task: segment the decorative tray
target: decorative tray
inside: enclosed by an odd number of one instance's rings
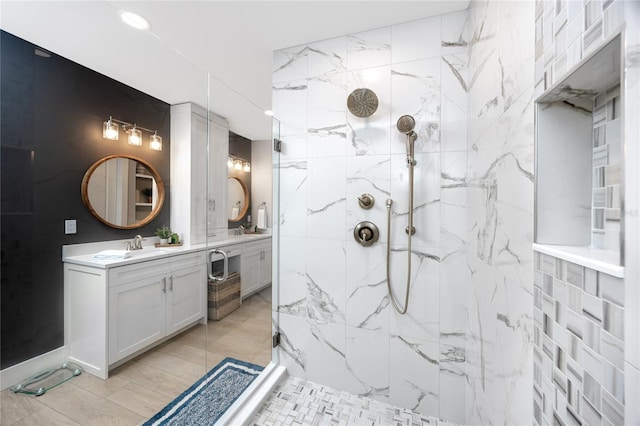
[[[182,246],[182,242],[178,242],[178,243],[169,244],[165,244],[155,243],[155,247],[177,247]]]

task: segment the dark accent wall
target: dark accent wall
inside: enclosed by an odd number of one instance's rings
[[[1,214],[0,223],[1,243],[0,368],[6,368],[64,345],[62,245],[117,239],[129,239],[136,235],[153,236],[157,226],[169,224],[170,108],[168,104],[3,31],[0,35],[0,134]],[[140,157],[156,167],[164,182],[167,196],[162,210],[156,219],[146,226],[135,230],[120,230],[108,227],[92,216],[82,202],[80,188],[84,173],[96,160],[111,154],[128,154]],[[158,131],[163,138],[163,152],[148,150],[148,133],[143,134],[144,142],[142,148],[128,145],[122,131],[118,142],[102,139],[102,123],[110,116]],[[64,219],[77,219],[77,235],[64,235]]]
[[[229,131],[229,155],[244,159],[245,160],[251,162],[251,140]],[[228,228],[233,229],[245,224],[247,221],[247,216],[251,214],[251,172],[238,171],[234,169],[228,169],[228,177],[236,177],[246,185],[249,191],[250,198],[247,213],[242,218],[242,220],[235,222],[228,222]]]

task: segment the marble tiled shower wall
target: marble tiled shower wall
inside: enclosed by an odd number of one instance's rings
[[[471,275],[466,261],[467,241],[466,223],[468,59],[467,42],[467,11],[462,11],[280,50],[274,53],[273,115],[279,120],[283,148],[280,158],[280,231],[279,324],[282,334],[280,361],[292,375],[456,422],[465,423],[465,371],[466,299]],[[412,248],[412,288],[408,314],[402,317],[394,311],[387,296],[385,259],[388,233],[385,200],[393,198],[391,282],[399,300],[403,301],[407,267],[407,250],[408,170],[406,166],[405,136],[396,130],[396,119],[405,114],[412,114],[417,122],[414,225],[417,229]],[[376,92],[380,104],[374,116],[360,119],[347,111],[346,103],[348,93],[364,86]],[[380,228],[380,241],[365,249],[353,239],[354,225],[363,220],[373,221]],[[360,209],[356,198],[366,192],[376,197],[373,209]]]
[[[530,424],[533,418],[534,290],[533,279],[534,99],[583,56],[582,34],[588,29],[586,51],[596,48],[616,19],[620,19],[621,1],[558,1],[543,2],[472,1],[468,10],[281,50],[274,53],[273,107],[280,124],[283,151],[280,158],[280,275],[279,326],[283,333],[279,360],[293,375],[453,421],[468,424]],[[387,241],[385,199],[394,199],[392,226],[392,282],[396,293],[403,297],[406,262],[407,175],[404,138],[394,129],[397,118],[403,114],[413,114],[418,122],[419,138],[416,147],[416,236],[413,249],[412,296],[407,317],[395,314],[386,295],[385,256]],[[640,235],[640,191],[625,192],[625,252],[629,259],[640,259],[636,235]],[[377,113],[366,120],[355,117],[346,110],[346,96],[358,86],[373,89],[381,100]],[[639,384],[640,340],[625,328],[625,387]],[[361,220],[371,220],[381,228],[380,242],[366,249],[353,241],[352,228]],[[639,52],[638,2],[625,2],[624,10],[630,52]],[[639,323],[640,288],[626,285],[625,323]],[[625,181],[639,182],[640,149],[626,145]],[[626,91],[637,91],[640,83],[639,62],[629,53]],[[566,14],[566,37],[556,40],[554,31],[555,5]],[[358,208],[357,196],[366,192],[373,194],[377,202],[372,210]],[[640,282],[638,268],[626,266],[626,282]],[[624,128],[627,138],[640,139],[639,131],[627,121]],[[626,113],[640,114],[637,102],[626,96]],[[625,413],[625,420],[640,418]]]
[[[467,294],[466,310],[467,334],[466,348],[467,364],[466,407],[465,424],[530,424],[532,416],[533,296],[533,253],[531,249],[533,238],[534,148],[533,77],[535,4],[531,2],[475,1],[470,4],[469,95],[467,238],[468,242],[467,265],[471,287]]]
[[[536,253],[534,286],[534,342],[534,418],[537,425],[557,423],[564,424],[626,424],[624,410],[625,397],[624,390],[624,309],[625,299],[623,279],[618,278],[540,253]]]
[[[624,340],[624,366],[616,365],[617,373],[622,373],[627,402],[624,406],[624,421],[628,424],[640,424],[640,404],[629,402],[632,395],[635,399],[640,392],[640,292],[640,269],[638,263],[640,256],[640,185],[640,129],[637,118],[640,114],[640,62],[637,57],[640,50],[640,2],[617,0],[561,0],[553,1],[537,0],[535,15],[536,30],[535,43],[535,96],[539,95],[554,84],[562,80],[573,66],[603,45],[604,41],[621,31],[624,51],[627,56],[623,58],[624,76],[619,93],[613,87],[610,93],[596,100],[594,118],[594,175],[593,222],[592,245],[611,249],[619,228],[616,219],[618,202],[622,208],[620,214],[624,219],[623,237],[625,262],[624,281]],[[597,158],[605,149],[598,147],[606,140],[606,165],[603,176]],[[602,409],[597,408],[594,412],[602,414],[611,421],[618,420],[603,413],[610,395],[608,391],[602,399]],[[547,400],[557,392],[556,386],[538,389]],[[620,197],[615,193],[622,177],[626,183],[620,187]],[[590,362],[593,357],[582,357],[580,365]],[[611,101],[618,96],[620,100],[614,109]],[[595,379],[594,383],[606,385],[601,381]],[[624,157],[618,157],[620,151],[624,152]],[[604,225],[604,234],[600,225]],[[616,146],[622,144],[621,150]]]

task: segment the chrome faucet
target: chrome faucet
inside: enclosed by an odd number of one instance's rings
[[[142,245],[143,238],[139,235],[136,235],[132,241],[128,241],[127,244],[126,250],[138,250],[143,248]]]

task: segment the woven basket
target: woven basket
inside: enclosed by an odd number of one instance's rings
[[[241,304],[241,285],[240,274],[237,272],[229,272],[227,280],[220,282],[208,280],[208,318],[211,320],[219,320],[225,317],[238,308]]]

